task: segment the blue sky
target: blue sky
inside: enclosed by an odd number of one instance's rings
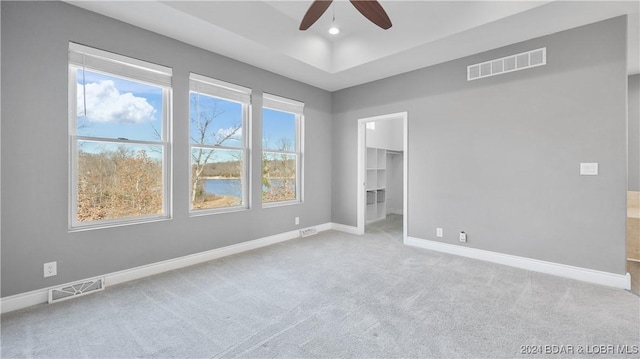
[[[242,129],[238,130],[233,136],[221,142],[225,137],[238,127],[242,125],[242,107],[241,103],[226,100],[194,92],[190,92],[190,128],[191,144],[200,144],[201,137],[198,125],[198,118],[203,124],[205,119],[214,118],[207,128],[204,144],[211,145],[220,145],[230,147],[242,147]]]
[[[279,142],[280,144],[281,139],[286,139],[293,147],[289,150],[294,151],[295,149],[296,117],[294,114],[265,108],[263,111],[263,145],[264,149],[280,149]]]

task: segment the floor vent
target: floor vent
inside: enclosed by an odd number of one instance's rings
[[[470,81],[478,79],[507,73],[545,65],[546,65],[546,47],[513,55],[468,66],[467,69],[467,80]]]
[[[98,278],[72,284],[68,284],[57,288],[49,289],[49,298],[48,302],[53,303],[89,294],[95,292],[104,290],[104,278]]]
[[[317,234],[317,231],[315,227],[308,227],[310,228],[301,229],[300,231],[301,237],[306,237]]]

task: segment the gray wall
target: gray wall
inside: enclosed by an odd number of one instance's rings
[[[403,152],[391,155],[387,154],[386,173],[387,177],[386,181],[386,209],[387,213],[391,213],[402,214],[403,208],[403,187],[404,183],[403,178],[403,167],[404,159]]]
[[[636,74],[628,77],[628,127],[628,191],[640,191],[640,74]]]
[[[274,74],[60,2],[2,2],[2,102],[2,203],[5,210],[2,214],[2,297],[203,251],[330,221],[331,165],[331,93]],[[68,186],[67,79],[67,53],[69,40],[75,42],[172,67],[174,72],[174,126],[173,181],[174,217],[169,221],[71,233],[67,231]],[[253,152],[259,156],[261,143],[261,92],[268,92],[305,102],[306,129],[305,146],[305,204],[264,209],[260,205],[260,161],[253,162],[253,208],[249,211],[188,218],[189,155],[188,148],[188,75],[191,71],[254,89],[254,120]],[[58,261],[58,276],[43,279],[43,262]],[[300,226],[294,226],[294,216],[300,216]]]
[[[404,126],[402,118],[397,119],[389,119],[374,121],[375,129],[366,128],[365,138],[367,147],[372,147],[397,151],[403,151],[404,147],[404,134],[403,132]]]
[[[626,197],[626,18],[621,17],[558,33],[333,93],[333,169],[332,218],[334,222],[356,226],[357,119],[408,110],[409,125],[408,154],[408,235],[458,245],[458,231],[467,231],[470,247],[615,273],[624,274]],[[466,82],[466,65],[547,46],[548,65],[536,68],[470,82]],[[579,162],[599,162],[600,176],[579,176]],[[445,238],[435,238],[436,227],[444,228]]]

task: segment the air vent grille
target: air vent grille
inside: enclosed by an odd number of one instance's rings
[[[305,237],[317,234],[317,231],[315,227],[308,227],[310,228],[301,229],[300,231],[301,237]]]
[[[52,303],[69,299],[89,294],[95,292],[99,291],[104,290],[104,278],[97,278],[99,279],[84,280],[86,281],[70,284],[68,284],[55,288],[49,290],[49,303]]]
[[[468,66],[467,69],[467,77],[468,81],[474,80],[520,70],[546,65],[546,47],[493,60]]]

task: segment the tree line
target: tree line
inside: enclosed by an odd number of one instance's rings
[[[91,153],[80,150],[78,154],[77,208],[77,220],[81,222],[161,214],[163,210],[163,180],[162,161],[152,158],[144,151],[134,151],[123,145],[114,151],[104,151],[100,153]],[[278,155],[270,156],[264,155],[262,160],[263,184],[263,202],[270,202],[295,199],[295,182],[296,165],[295,160]],[[192,185],[197,185],[193,204],[195,208],[212,208],[237,204],[240,200],[222,199],[220,194],[206,193],[203,188],[203,180],[208,177],[233,178],[241,178],[241,161],[229,161],[231,162],[210,163],[203,165],[197,182],[192,178]],[[192,165],[193,175],[198,167]]]
[[[121,145],[116,151],[104,151],[100,153],[90,153],[80,150],[78,154],[78,175],[77,220],[81,222],[159,214],[163,213],[163,187],[162,164],[160,160],[150,158],[144,150],[135,152]]]

